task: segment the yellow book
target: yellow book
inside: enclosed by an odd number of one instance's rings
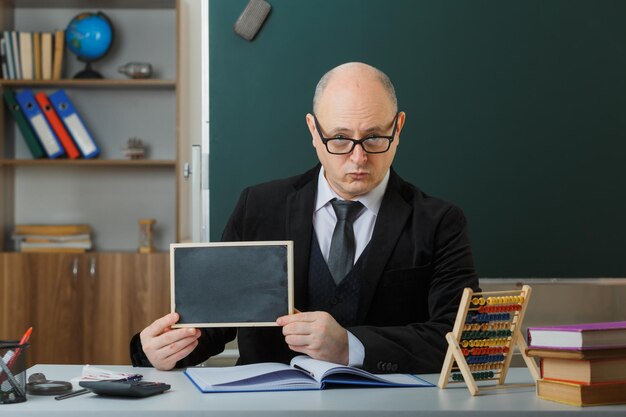
[[[91,233],[91,226],[87,224],[71,224],[57,225],[35,224],[19,224],[15,226],[14,235],[65,235],[86,234]]]
[[[38,80],[42,79],[41,68],[41,34],[38,32],[33,32],[33,54],[34,76],[34,80]]]
[[[52,75],[53,59],[52,61],[53,48],[52,33],[45,32],[41,34],[41,71],[42,79],[47,80],[52,80]]]
[[[60,248],[39,247],[35,248],[22,248],[20,252],[27,253],[86,253],[87,250],[83,248]]]
[[[64,34],[66,33],[62,30],[55,32],[54,37],[54,52],[53,67],[52,80],[58,80],[62,78],[62,72],[63,54],[65,46],[65,39]]]
[[[581,406],[617,404],[626,403],[626,382],[604,383],[599,383],[586,385],[567,382],[546,380],[542,379],[537,381],[537,394],[540,398],[572,405]]]

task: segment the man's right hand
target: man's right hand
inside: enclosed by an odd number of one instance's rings
[[[170,327],[180,319],[178,313],[171,313],[155,321],[140,333],[140,338],[144,352],[151,363],[154,367],[160,370],[170,370],[175,367],[176,362],[190,354],[196,347],[201,333],[199,329],[191,328],[179,328],[173,329]]]

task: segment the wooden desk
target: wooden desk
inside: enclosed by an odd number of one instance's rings
[[[542,416],[609,416],[622,417],[626,415],[626,405],[580,408],[538,399],[533,387],[486,391],[478,397],[472,397],[464,386],[456,385],[445,390],[437,388],[384,388],[332,389],[321,391],[300,391],[245,393],[201,394],[181,371],[162,372],[149,368],[137,368],[101,365],[106,369],[142,373],[145,380],[168,382],[172,386],[171,390],[163,394],[143,399],[111,398],[88,394],[56,402],[53,397],[29,396],[25,403],[0,406],[0,415],[60,417],[65,416],[114,417],[201,416],[321,416],[334,415],[362,417],[367,416],[385,417],[394,416],[473,416],[477,417],[500,416],[533,416],[540,412]],[[69,380],[80,375],[81,365],[36,365],[28,370],[29,375],[35,372],[43,372],[48,379]],[[509,382],[530,382],[530,375],[525,368],[512,368],[509,372]],[[419,376],[436,384],[439,374]]]

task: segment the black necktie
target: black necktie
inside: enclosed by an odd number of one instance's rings
[[[328,266],[335,282],[339,284],[342,280],[351,270],[353,266],[356,246],[353,228],[353,221],[357,218],[363,206],[359,201],[339,200],[335,199],[331,201],[332,205],[337,217],[337,222],[333,232],[328,260]]]

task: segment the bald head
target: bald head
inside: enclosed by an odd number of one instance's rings
[[[398,108],[396,95],[394,87],[387,75],[378,69],[370,65],[358,62],[351,62],[337,66],[329,71],[321,78],[316,87],[313,102],[313,112],[318,114],[320,101],[326,89],[330,83],[348,83],[357,84],[371,82],[379,83],[383,88],[386,93],[395,113],[396,113]]]

